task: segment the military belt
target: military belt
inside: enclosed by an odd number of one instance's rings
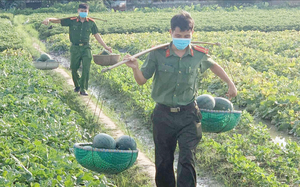
[[[186,111],[195,109],[195,103],[193,102],[187,105],[184,105],[180,106],[172,107],[165,105],[157,103],[156,106],[160,109],[165,110],[169,112],[176,113],[182,111]]]
[[[77,43],[79,44],[72,43],[72,45],[79,46],[84,46],[90,44],[87,42],[83,43]]]

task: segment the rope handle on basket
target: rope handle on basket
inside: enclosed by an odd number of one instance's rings
[[[130,141],[132,142],[130,132],[127,125],[126,118],[126,113],[125,116],[125,121],[124,119],[125,123],[125,128],[129,137],[130,137]],[[127,169],[129,167],[132,162],[134,153],[134,150],[128,150],[131,151],[131,157],[130,161],[126,167]],[[101,110],[102,108],[102,103],[101,105]],[[100,113],[99,116],[100,118]]]
[[[229,64],[227,60],[225,60],[225,63],[230,75],[233,82],[235,85],[235,81],[231,70],[229,67]],[[239,103],[239,97],[236,97],[236,102]],[[222,57],[223,55],[223,49],[222,51]]]

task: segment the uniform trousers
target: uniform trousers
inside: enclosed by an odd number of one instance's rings
[[[196,187],[197,183],[195,165],[195,149],[202,137],[201,122],[200,124],[201,114],[196,104],[192,103],[179,109],[181,110],[177,112],[171,112],[169,107],[165,105],[157,104],[152,114],[153,132],[155,147],[155,158],[156,174],[155,179],[157,187],[175,187],[177,183],[176,187]],[[178,142],[179,148],[179,157],[177,169],[177,181],[176,183],[173,165],[174,159],[174,153]]]
[[[85,92],[88,88],[88,83],[90,70],[91,60],[92,60],[91,49],[89,45],[88,44],[86,45],[81,46],[77,45],[71,45],[70,51],[71,55],[71,64],[70,66],[72,74],[72,77],[74,84],[75,87],[80,87],[80,91],[83,92]],[[80,66],[82,62],[82,73],[81,78],[78,72],[78,70],[80,67]]]

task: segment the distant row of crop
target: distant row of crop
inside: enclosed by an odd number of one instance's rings
[[[195,21],[195,31],[224,31],[228,30],[239,31],[247,31],[251,30],[268,31],[300,30],[300,25],[297,23],[300,18],[299,9],[273,9],[269,10],[251,9],[249,10],[245,10],[229,12],[223,11],[193,12],[191,14]],[[170,20],[172,16],[179,12],[177,10],[172,12],[151,12],[147,13],[139,12],[131,12],[109,13],[105,12],[101,13],[91,13],[89,16],[107,20],[107,22],[96,20],[100,34],[119,33],[133,33],[156,32],[167,32],[170,28]],[[65,28],[53,23],[53,28],[49,29],[49,26],[40,25],[42,20],[48,17],[54,17],[61,18],[73,16],[77,16],[75,12],[74,14],[33,14],[28,17],[30,23],[34,23],[36,29],[39,31],[41,40],[49,36],[61,33],[66,33],[69,31]]]
[[[0,44],[0,51],[6,50],[6,49],[10,48],[17,49],[22,48],[23,42],[22,43],[22,38],[16,36],[19,34],[14,30],[12,23],[9,19],[0,18],[0,24],[2,25],[0,28],[0,34],[1,32],[0,39],[1,43]]]

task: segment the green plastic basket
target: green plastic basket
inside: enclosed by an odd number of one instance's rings
[[[202,116],[201,124],[202,128],[202,132],[206,132],[217,133],[225,132],[231,130],[239,123],[241,116],[242,111],[226,111],[214,110],[200,109]]]
[[[86,146],[92,146],[92,143],[75,143],[74,146],[74,151],[76,159],[82,166],[90,170],[95,171],[100,173],[111,174],[116,174],[121,172],[129,168],[133,165],[137,158],[138,154],[138,150],[128,150],[106,149],[100,149],[89,147],[83,147]]]

